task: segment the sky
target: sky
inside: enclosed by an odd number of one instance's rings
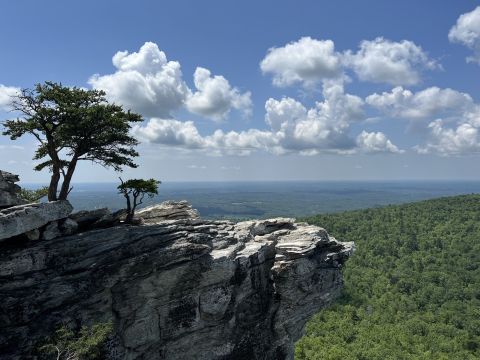
[[[140,143],[137,169],[124,169],[123,177],[152,177],[165,181],[348,180],[480,180],[480,138],[480,1],[462,0],[387,1],[383,0],[291,1],[284,0],[128,1],[111,0],[83,2],[20,0],[0,2],[0,121],[17,117],[9,108],[9,103],[17,91],[48,80],[66,85],[105,90],[108,100],[141,114],[145,120],[131,130]],[[15,141],[0,135],[0,169],[19,174],[24,183],[48,181],[48,172],[35,172],[32,157],[37,145],[34,138],[26,136]],[[117,181],[118,172],[85,162],[75,171],[74,182]]]

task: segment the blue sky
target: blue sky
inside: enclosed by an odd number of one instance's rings
[[[125,171],[127,176],[151,176],[164,180],[292,180],[479,179],[480,125],[480,98],[478,94],[480,47],[480,2],[463,0],[449,1],[241,1],[135,1],[96,1],[70,2],[32,1],[2,2],[0,28],[0,119],[8,118],[6,97],[18,88],[31,87],[38,82],[53,80],[64,84],[105,89],[110,100],[144,114],[145,122],[133,132],[141,140],[139,169]],[[0,168],[19,173],[24,181],[45,181],[49,174],[32,172],[34,140],[28,137],[15,142],[0,136]],[[74,181],[109,181],[117,179],[117,173],[84,163],[76,173]]]

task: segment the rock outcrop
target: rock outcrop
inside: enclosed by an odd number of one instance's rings
[[[19,176],[0,170],[0,209],[23,204],[26,202],[19,197],[19,193],[21,188],[17,185],[15,183],[19,181]]]
[[[142,218],[146,224],[152,224],[167,220],[192,219],[199,218],[199,214],[197,210],[192,208],[192,207],[187,201],[183,200],[184,201],[166,201],[159,204],[147,207],[136,211],[136,217]]]
[[[83,231],[111,227],[120,224],[121,221],[125,219],[127,211],[125,209],[121,209],[112,213],[108,208],[100,208],[102,209],[87,210],[83,210],[72,214],[68,217],[74,221],[78,224],[78,230]]]
[[[306,320],[338,296],[342,286],[341,266],[353,250],[353,243],[342,243],[329,236],[324,229],[282,218],[235,223],[227,221],[209,221],[196,218],[178,219],[141,226],[117,226],[50,240],[26,243],[28,247],[0,249],[0,359],[31,359],[44,336],[51,335],[60,324],[78,329],[82,325],[113,321],[114,332],[109,343],[109,359],[293,359],[293,343],[300,337]]]
[[[53,221],[67,218],[73,209],[71,205],[68,201],[54,201],[56,202],[42,203],[35,203],[10,207],[0,211],[0,241],[16,236],[37,230]]]

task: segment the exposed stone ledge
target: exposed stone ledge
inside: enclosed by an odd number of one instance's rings
[[[140,209],[136,212],[136,216],[144,219],[145,223],[150,224],[157,223],[166,220],[191,219],[199,218],[199,214],[197,210],[192,208],[192,207],[187,201],[183,200],[184,201],[166,201],[159,204],[147,207]]]
[[[14,184],[20,180],[18,176],[5,171],[0,170],[0,209],[23,204],[26,202],[18,196],[21,188],[18,185]]]
[[[56,202],[20,205],[8,208],[0,211],[0,241],[36,230],[49,223],[50,222],[67,218],[73,209],[71,205],[68,201],[54,201]]]
[[[353,250],[353,243],[342,243],[329,236],[324,229],[282,218],[238,223],[197,219],[170,220],[147,226],[119,226],[30,244],[25,248],[0,252],[0,359],[30,359],[38,340],[52,333],[61,322],[74,327],[113,320],[115,335],[112,339],[110,359],[293,359],[293,343],[300,337],[307,319],[338,296],[342,287],[341,266]]]

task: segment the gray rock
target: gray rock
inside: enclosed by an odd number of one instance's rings
[[[100,208],[102,209],[88,210],[84,210],[76,212],[70,215],[69,218],[73,220],[78,224],[79,230],[85,230],[90,228],[92,224],[109,215],[111,215],[111,211],[107,208]]]
[[[59,225],[57,221],[53,221],[46,225],[41,236],[42,241],[43,240],[50,240],[61,236],[62,234],[61,229],[60,231]]]
[[[56,201],[54,202],[33,204],[21,205],[2,210],[0,212],[0,240],[1,240],[26,233],[32,230],[38,229],[52,221],[66,218],[72,212],[72,207],[68,201]]]
[[[59,227],[62,234],[62,235],[66,236],[71,235],[77,232],[78,228],[78,223],[75,221],[69,218],[66,219],[60,222]]]
[[[41,234],[39,229],[35,229],[30,231],[29,231],[25,233],[26,236],[29,240],[34,241],[39,240]]]
[[[0,209],[23,204],[27,202],[19,197],[19,193],[21,188],[14,183],[19,181],[19,176],[0,170]]]
[[[95,323],[113,321],[114,332],[111,350],[116,359],[267,359],[293,359],[293,343],[301,337],[306,320],[334,300],[339,294],[342,287],[341,267],[353,250],[353,243],[340,243],[321,228],[280,218],[237,223],[196,219],[166,220],[154,225],[136,226],[119,226],[46,241],[28,243],[26,248],[0,252],[0,359],[18,360],[31,358],[38,341],[51,334],[63,323],[89,326]]]
[[[183,200],[184,201],[165,201],[160,204],[147,207],[136,211],[135,215],[144,219],[145,223],[152,224],[167,220],[190,219],[195,219],[200,217],[197,210],[192,208],[192,207],[187,201]]]
[[[111,227],[117,225],[122,221],[120,220],[124,220],[127,214],[127,210],[125,209],[120,209],[120,210],[110,213],[110,212],[102,217],[91,225],[90,224],[90,229],[94,229]]]
[[[67,236],[76,233],[78,228],[78,224],[73,220],[69,218],[65,219],[51,222],[44,227],[41,237],[42,240],[50,240],[62,236]]]

